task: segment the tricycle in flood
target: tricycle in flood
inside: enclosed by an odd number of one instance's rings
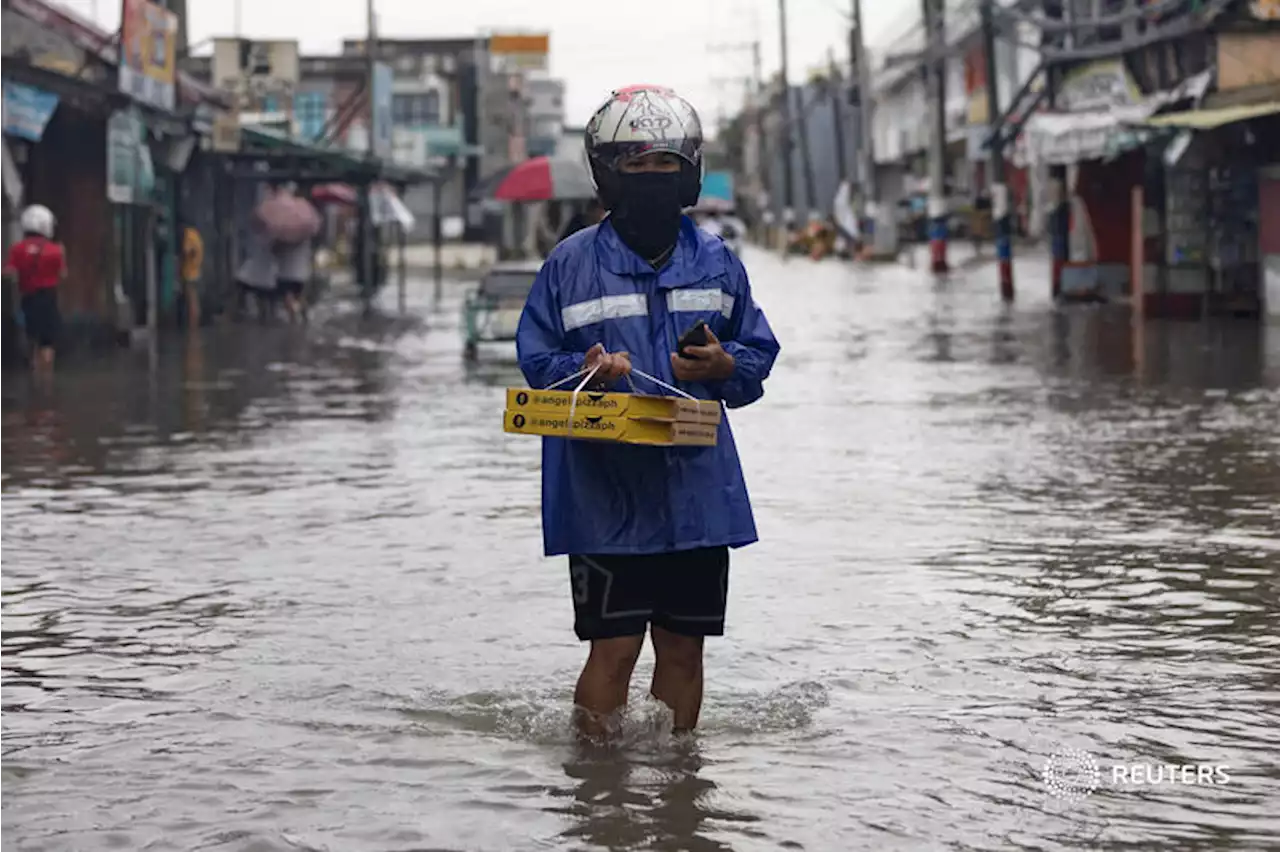
[[[464,355],[469,360],[477,358],[480,343],[497,342],[514,342],[516,329],[520,315],[541,265],[539,261],[512,261],[496,264],[486,273],[477,288],[468,295],[464,304]]]

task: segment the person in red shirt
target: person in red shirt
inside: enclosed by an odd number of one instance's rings
[[[57,298],[57,285],[66,277],[67,269],[64,248],[53,240],[56,220],[51,211],[42,205],[31,205],[23,212],[20,221],[25,237],[11,247],[3,274],[17,278],[26,333],[33,347],[33,368],[52,370],[56,341],[60,326],[60,316]]]

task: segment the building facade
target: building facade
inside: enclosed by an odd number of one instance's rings
[[[743,157],[762,158],[768,163],[767,184],[771,189],[767,206],[775,221],[785,221],[787,208],[785,168],[789,167],[792,191],[790,210],[795,222],[802,223],[811,217],[823,218],[830,215],[840,182],[856,173],[859,127],[856,115],[850,104],[849,87],[840,79],[814,79],[805,85],[795,85],[790,88],[792,133],[789,158],[787,151],[781,95],[776,95],[764,119],[766,143],[762,152],[754,131],[746,134],[753,142],[744,145]],[[810,193],[809,169],[812,173],[812,197]],[[802,120],[805,126],[802,134],[799,124]]]
[[[526,146],[529,156],[549,156],[555,153],[565,126],[564,82],[541,74],[530,75],[525,80],[525,107],[527,119]]]
[[[1123,18],[1123,26],[1095,24],[1099,10],[1081,2],[1073,5],[1073,39],[1046,38],[1043,50],[1055,97],[1030,116],[1025,129],[1027,158],[1050,167],[1057,205],[1051,220],[1054,294],[1059,297],[1124,301],[1147,316],[1257,315],[1274,309],[1267,292],[1280,287],[1267,281],[1280,240],[1274,200],[1280,164],[1280,78],[1274,58],[1280,47],[1280,9],[1257,2],[1183,4],[1145,15],[1138,0],[1128,0],[1106,14]]]
[[[989,72],[982,44],[976,5],[970,4],[948,11],[945,39],[949,49],[945,63],[944,94],[946,201],[953,214],[967,209],[978,194],[989,190],[990,149],[985,146],[993,117],[986,92],[988,72],[996,76],[998,96],[997,116],[1010,108],[1018,91],[1036,70],[1035,51],[1002,39],[996,43],[993,67]],[[873,104],[872,137],[878,190],[882,203],[899,211],[899,219],[923,215],[928,187],[927,152],[935,126],[930,107],[925,69],[919,60],[890,61],[890,57],[909,57],[919,53],[925,46],[923,29],[917,28],[878,51],[879,66],[872,77]],[[1005,149],[1006,180],[1017,230],[1034,235],[1042,229],[1044,172],[1029,171],[1017,153],[1019,144],[1018,139]],[[963,217],[952,217],[959,224]]]
[[[427,185],[408,191],[405,202],[417,220],[414,239],[429,238],[436,218],[463,218],[467,233],[475,237],[485,227],[482,212],[470,197],[485,172],[478,155],[481,148],[485,89],[489,82],[487,42],[483,37],[458,38],[378,39],[378,59],[389,64],[393,71],[392,132],[395,160],[411,167],[440,167],[446,176],[439,195],[441,210],[435,210],[435,190]],[[342,51],[345,56],[366,56],[364,41],[344,40]]]
[[[180,220],[194,221],[198,212],[209,207],[208,198],[192,198],[187,174],[193,151],[201,145],[214,111],[224,106],[222,97],[153,53],[141,57],[157,86],[125,91],[120,82],[122,64],[138,57],[120,55],[120,38],[71,10],[44,0],[5,0],[3,12],[3,71],[5,91],[4,162],[5,248],[17,237],[17,221],[22,208],[35,202],[49,207],[57,219],[57,236],[65,245],[69,260],[67,277],[57,289],[66,329],[62,343],[71,347],[125,335],[172,315],[180,297],[175,236]],[[17,341],[13,299],[4,299],[6,357]],[[172,49],[172,42],[155,38],[154,45]]]

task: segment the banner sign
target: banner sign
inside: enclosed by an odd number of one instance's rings
[[[177,16],[163,7],[145,0],[123,0],[119,78],[120,91],[136,100],[165,111],[174,112],[176,101],[176,41],[178,26]]]
[[[35,87],[8,81],[3,81],[3,133],[33,142],[39,142],[47,125],[59,103],[58,96]]]

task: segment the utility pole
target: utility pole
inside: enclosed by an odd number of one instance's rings
[[[844,110],[841,103],[844,90],[842,75],[838,71],[833,50],[829,50],[828,62],[829,66],[829,95],[832,101],[833,115],[834,141],[836,149],[838,180],[841,184],[848,179],[848,171],[844,121]]]
[[[175,37],[175,51],[179,65],[188,52],[187,0],[160,0],[159,4],[175,15],[177,26]],[[93,17],[96,22],[98,6],[97,0],[94,0],[92,5]]]
[[[1008,188],[1005,182],[1004,148],[998,123],[1000,110],[993,13],[993,0],[981,0],[981,21],[986,80],[986,91],[988,118],[992,141],[991,152],[990,196],[995,227],[996,252],[998,262],[1000,293],[1003,301],[1013,301],[1015,292],[1012,267],[1011,216]]]
[[[744,84],[749,95],[749,106],[756,143],[756,173],[748,175],[753,193],[750,209],[762,214],[764,209],[756,210],[760,191],[768,193],[770,189],[769,172],[765,128],[765,90],[762,71],[761,44],[758,38],[748,42],[707,45],[709,53],[723,53],[747,50],[751,52],[752,72],[750,78],[714,78],[713,82],[731,82]],[[746,160],[744,147],[744,167]]]
[[[361,290],[366,312],[370,309],[376,290],[376,254],[379,250],[375,243],[377,234],[373,222],[372,185],[366,182],[361,193],[362,210],[361,223],[363,252],[361,257],[364,280]],[[372,161],[374,152],[374,120],[376,109],[376,99],[374,90],[377,56],[377,42],[374,0],[366,0],[366,11],[367,17],[365,93],[366,105],[366,157]]]
[[[945,79],[946,59],[944,52],[945,41],[944,18],[944,0],[923,0],[923,15],[927,44],[925,60],[928,85],[928,96],[933,128],[928,149],[930,182],[928,204],[931,262],[931,268],[934,273],[948,272],[947,253],[947,207],[945,150],[946,138]]]
[[[1067,170],[1065,165],[1053,165],[1048,168],[1049,202],[1051,207],[1047,223],[1049,234],[1052,260],[1051,271],[1051,294],[1055,301],[1061,297],[1062,276],[1065,264],[1070,258],[1070,202],[1067,185]],[[1058,48],[1074,49],[1076,39],[1069,27],[1060,36],[1042,32],[1042,54],[1045,41]],[[1067,25],[1075,25],[1074,6],[1068,2],[1060,5],[1046,7],[1046,17],[1063,20]],[[1045,71],[1048,91],[1048,105],[1051,110],[1055,108],[1060,75],[1051,64]]]
[[[787,15],[786,0],[778,0],[780,41],[781,49],[781,66],[780,71],[782,94],[781,110],[782,128],[782,173],[784,186],[783,211],[782,217],[785,235],[789,236],[794,218],[794,182],[792,168],[792,158],[794,146],[794,132],[791,116],[791,95],[788,68],[788,53],[786,19]]]
[[[811,222],[817,215],[818,205],[812,159],[812,151],[809,134],[809,117],[811,105],[806,104],[806,94],[811,91],[811,86],[807,84],[800,87],[799,110],[797,118],[797,127],[801,149],[801,160],[805,185],[807,214]]]
[[[851,79],[857,90],[857,109],[859,136],[858,143],[858,175],[860,206],[858,213],[865,230],[864,243],[875,251],[897,235],[888,234],[877,239],[876,232],[880,217],[880,208],[874,156],[873,99],[870,68],[866,58],[865,34],[862,26],[861,0],[852,0],[850,42]]]
[[[765,129],[765,86],[762,69],[761,45],[758,38],[752,42],[752,56],[754,83],[753,113],[757,145],[757,163],[758,191],[752,200],[758,227],[764,210],[759,208],[760,193],[772,200],[770,156]]]

